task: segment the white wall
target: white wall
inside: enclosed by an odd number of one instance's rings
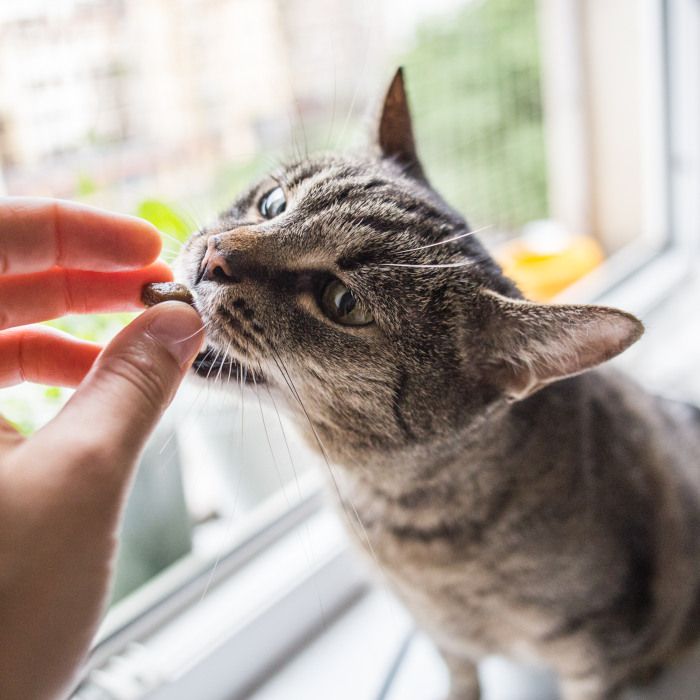
[[[595,235],[611,253],[639,237],[653,238],[663,236],[663,105],[660,1],[656,0],[608,0],[604,2],[585,0],[540,0],[540,21],[543,57],[542,63],[548,157],[550,205],[553,217],[575,232]]]

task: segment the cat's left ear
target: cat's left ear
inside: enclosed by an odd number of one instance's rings
[[[391,158],[404,167],[406,173],[426,183],[426,178],[417,155],[410,112],[404,84],[403,71],[400,67],[393,78],[385,98],[379,123],[378,136],[378,142],[382,155],[387,158]]]
[[[491,367],[490,377],[511,401],[524,399],[546,385],[560,379],[578,374],[616,356],[636,341],[644,331],[642,323],[632,315],[614,308],[592,305],[557,305],[541,304],[505,297],[491,290],[481,290],[480,299],[483,313],[481,330],[488,362]]]

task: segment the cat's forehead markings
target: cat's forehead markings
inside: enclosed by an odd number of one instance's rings
[[[291,196],[291,200],[293,205],[299,204],[314,190],[328,184],[334,178],[325,170],[318,170],[312,173],[308,173],[306,178],[298,179],[294,185],[288,183],[287,188]],[[321,211],[327,210],[327,203],[324,202]]]
[[[322,164],[307,164],[290,168],[283,173],[280,179],[289,190],[295,190],[316,176],[323,173],[326,170]]]
[[[318,171],[301,180],[298,180],[294,186],[288,186],[294,197],[297,201],[301,201],[309,192],[311,190],[321,184],[325,181],[325,177],[323,171]]]

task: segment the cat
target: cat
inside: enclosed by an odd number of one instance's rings
[[[311,446],[326,456],[349,532],[380,566],[386,580],[438,646],[451,674],[451,700],[476,700],[480,694],[475,664],[492,653],[551,666],[557,673],[564,700],[603,700],[648,677],[690,646],[700,634],[700,410],[649,395],[628,378],[607,369],[592,369],[621,352],[641,337],[642,323],[623,311],[594,305],[546,305],[526,301],[471,232],[466,222],[431,186],[417,156],[402,72],[397,72],[388,91],[379,122],[376,148],[360,155],[308,157],[288,165],[253,185],[215,222],[190,238],[179,260],[179,278],[191,288],[207,326],[207,344],[194,366],[201,375],[232,374],[267,389],[288,407]]]

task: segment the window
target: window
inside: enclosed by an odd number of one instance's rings
[[[68,0],[62,3],[15,1],[0,8],[0,194],[62,196],[144,216],[164,232],[164,256],[172,261],[184,237],[213,218],[251,178],[269,168],[272,159],[320,149],[356,147],[366,140],[366,117],[398,64],[405,66],[419,149],[431,181],[462,211],[500,261],[531,296],[606,300],[643,314],[687,272],[698,231],[698,4],[693,0],[586,2],[582,0],[381,0],[372,3],[337,0]],[[360,595],[369,585],[319,492],[327,466],[309,453],[264,395],[241,402],[234,377],[220,376],[224,393],[195,382],[185,386],[146,450],[127,509],[113,602],[76,698],[157,697],[206,697],[197,690],[204,676],[217,679],[212,697],[242,697],[278,662]],[[27,431],[46,421],[68,396],[64,390],[26,386],[0,395],[0,410]],[[59,320],[60,327],[90,339],[109,339],[129,315]]]

